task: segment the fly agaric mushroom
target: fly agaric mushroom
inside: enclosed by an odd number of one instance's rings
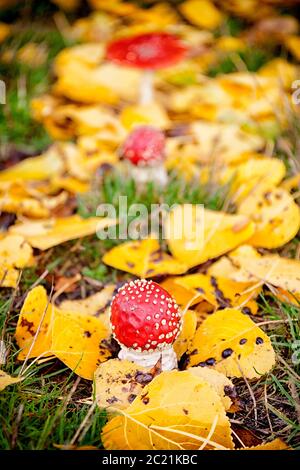
[[[178,305],[168,292],[155,282],[143,279],[130,282],[121,287],[113,299],[111,305],[110,320],[114,337],[122,347],[119,353],[119,359],[125,359],[146,367],[153,367],[161,358],[162,366],[162,370],[171,370],[177,367],[177,359],[174,351],[172,345],[180,332],[182,323],[181,316]]]
[[[151,126],[145,126],[137,126],[127,137],[121,148],[120,155],[127,163],[129,167],[129,173],[138,185],[142,185],[148,181],[154,181],[163,187],[167,182],[167,173],[163,162],[165,154],[165,137],[162,131]]]
[[[163,32],[161,33],[147,33],[127,38],[119,39],[110,43],[107,48],[107,59],[124,66],[128,66],[138,68],[144,71],[141,82],[140,93],[140,104],[150,104],[153,100],[153,84],[154,70],[165,68],[175,64],[184,58],[187,48],[178,37],[168,33]]]

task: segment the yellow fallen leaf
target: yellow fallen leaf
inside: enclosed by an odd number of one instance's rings
[[[201,157],[201,161],[204,163],[210,163],[212,160],[219,164],[229,163],[230,164],[239,162],[247,159],[249,153],[258,151],[263,147],[264,141],[261,137],[249,133],[241,129],[239,125],[233,124],[225,124],[201,122],[194,121],[191,125],[191,129],[192,133],[195,137]]]
[[[189,267],[192,267],[205,262],[210,259],[221,255],[247,241],[254,234],[254,224],[247,217],[239,215],[232,215],[221,212],[212,211],[193,205],[179,205],[169,213],[165,226],[165,231],[167,238],[169,248],[173,256]]]
[[[264,158],[252,158],[235,166],[228,167],[221,175],[221,183],[224,184],[231,182],[230,191],[231,196],[234,203],[239,203],[250,194],[264,187],[268,188],[278,185],[284,177],[286,172],[285,166],[282,160],[275,158],[262,157]]]
[[[167,129],[170,125],[170,121],[164,108],[157,103],[153,102],[146,105],[137,105],[124,107],[120,115],[120,120],[123,126],[129,131],[136,125],[152,125],[162,129]]]
[[[279,83],[284,85],[285,88],[290,88],[292,84],[297,78],[297,68],[295,65],[280,57],[273,59],[265,64],[264,66],[259,69],[259,75],[265,77],[277,78]]]
[[[71,369],[83,378],[91,380],[98,365],[103,361],[107,360],[111,355],[106,343],[110,335],[109,329],[105,326],[99,318],[79,312],[63,310],[54,306],[49,301],[44,287],[38,286],[31,290],[27,296],[19,316],[15,336],[17,343],[21,350],[18,355],[18,359],[22,360],[39,356],[50,356],[54,355],[67,365]]]
[[[113,0],[109,2],[106,1],[108,0],[89,0],[89,2],[92,7],[93,8],[97,10],[97,9],[109,12],[118,16],[126,16],[130,14],[135,14],[136,10],[137,12],[139,7],[129,2],[123,2],[120,0]]]
[[[182,317],[183,322],[181,331],[179,335],[175,341],[173,347],[178,359],[179,360],[187,350],[188,350],[193,337],[196,331],[197,325],[197,317],[196,313],[192,310],[187,310]]]
[[[64,300],[59,304],[59,308],[63,310],[75,311],[82,314],[94,316],[98,317],[99,315],[101,318],[101,315],[110,304],[116,286],[112,284],[108,284],[96,293],[83,299],[75,300]]]
[[[300,283],[298,274],[300,269],[300,261],[295,259],[290,259],[281,257],[277,254],[263,255],[256,254],[256,256],[252,256],[251,252],[246,252],[243,246],[229,254],[229,261],[237,268],[231,272],[231,277],[244,281],[247,279],[253,281],[270,284],[283,289],[291,293],[296,295],[300,293]]]
[[[92,217],[87,219],[82,219],[79,215],[74,215],[69,217],[53,219],[42,221],[27,221],[18,224],[10,228],[10,233],[15,234],[22,235],[31,246],[42,250],[46,250],[54,246],[58,245],[67,241],[95,234],[103,229],[113,225],[117,222],[112,219],[96,217]]]
[[[18,355],[18,360],[24,360],[26,357],[31,358],[43,355],[53,355],[50,351],[51,347],[51,341],[52,321],[54,313],[54,308],[48,301],[46,290],[41,285],[31,290],[27,295],[19,315],[15,336],[16,341],[21,350]]]
[[[224,19],[224,17],[220,10],[218,10],[210,0],[185,0],[179,7],[180,11],[187,20],[193,24],[202,28],[214,30],[220,26]]]
[[[24,239],[22,236],[14,235],[7,235],[0,240],[0,255],[1,263],[19,268],[24,268],[24,267],[32,265],[34,261],[32,249]]]
[[[109,337],[109,330],[98,318],[74,312],[61,311],[57,310],[53,320],[52,331],[51,352],[59,359],[78,375],[92,381],[97,365],[111,357],[111,353],[105,343]]]
[[[143,391],[126,410],[121,410],[121,415],[114,418],[105,425],[102,431],[102,442],[107,450],[153,450],[170,450],[214,449],[233,448],[229,421],[220,398],[213,388],[205,381],[187,371],[172,371],[162,373],[146,386]]]
[[[241,51],[245,49],[246,48],[246,44],[244,40],[240,38],[232,36],[222,36],[216,40],[216,48],[223,52],[230,52]]]
[[[110,266],[136,275],[142,278],[153,277],[158,275],[173,274],[181,274],[187,270],[187,266],[173,258],[168,254],[161,251],[158,240],[151,238],[148,239],[126,242],[118,246],[113,248],[104,255],[102,261]]]
[[[215,390],[221,399],[225,409],[227,411],[229,410],[232,404],[231,396],[236,396],[234,385],[231,380],[222,373],[207,367],[192,367],[187,370],[193,374],[209,383]]]
[[[4,371],[0,370],[0,391],[2,391],[8,386],[19,382],[23,379],[22,378],[18,377],[12,377]]]
[[[63,172],[64,168],[64,164],[58,154],[57,154],[50,148],[45,154],[37,157],[28,158],[13,166],[7,169],[0,172],[0,181],[33,180],[41,180],[50,178],[54,175],[57,175]]]
[[[198,303],[199,301],[199,294],[195,299],[195,294],[193,290],[185,287],[176,282],[177,278],[170,277],[160,283],[161,286],[174,297],[181,310],[184,310],[187,305],[190,307]]]
[[[216,308],[220,309],[228,307],[241,307],[244,312],[255,314],[258,308],[256,303],[254,300],[259,294],[261,290],[261,286],[257,287],[254,283],[241,283],[221,277],[217,277],[201,274],[193,274],[177,278],[175,282],[186,288],[192,288],[195,296],[198,294],[201,300],[204,299]]]
[[[0,241],[0,287],[16,287],[20,273],[19,269],[31,266],[34,264],[33,252],[31,247],[22,236],[14,235],[5,235]]]
[[[210,366],[229,377],[240,377],[244,376],[249,379],[258,378],[270,371],[275,364],[275,353],[271,344],[270,338],[246,315],[235,309],[223,309],[209,316],[199,327],[194,337],[190,350],[190,366],[198,365],[205,366]]]
[[[151,382],[155,375],[155,371],[150,368],[145,368],[135,364],[126,360],[110,359],[99,366],[95,373],[94,384],[94,391],[97,403],[100,408],[124,409],[128,407],[142,390],[144,386]]]
[[[294,238],[299,230],[300,226],[300,209],[288,192],[281,188],[270,188],[256,191],[243,200],[238,209],[238,213],[246,215],[254,221],[256,225],[255,231],[253,235],[247,242],[254,246],[272,249],[282,246]]]

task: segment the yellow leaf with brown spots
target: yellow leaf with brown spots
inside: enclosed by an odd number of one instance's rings
[[[179,335],[175,341],[173,347],[179,361],[182,356],[189,348],[191,342],[196,331],[197,325],[197,317],[196,313],[192,310],[187,310],[182,317],[183,322],[181,331]]]
[[[128,407],[142,390],[160,371],[159,369],[142,367],[130,361],[117,359],[110,359],[99,366],[95,373],[94,391],[97,403],[100,408],[105,408],[124,409]]]
[[[177,278],[175,282],[188,289],[192,289],[195,295],[199,295],[201,300],[205,300],[218,309],[229,307],[241,307],[245,313],[253,314],[257,313],[257,305],[254,299],[258,296],[261,290],[261,286],[256,287],[254,283],[240,283],[229,279],[201,274],[196,274],[198,273]]]
[[[275,364],[275,354],[270,339],[249,317],[238,310],[228,308],[217,312],[209,316],[200,326],[195,335],[190,349],[191,353],[189,357],[190,361],[188,365],[193,366],[198,365],[209,366],[229,377],[245,377],[249,379],[258,378],[270,371]]]
[[[151,238],[143,240],[133,241],[126,242],[118,246],[113,248],[104,255],[102,259],[104,263],[117,269],[131,273],[142,278],[152,277],[160,275],[171,274],[179,274],[183,273],[187,270],[187,266],[183,263],[176,260],[166,253],[161,251],[158,240]]]
[[[2,391],[8,386],[19,382],[23,379],[20,377],[12,377],[8,374],[0,369],[0,391]]]
[[[248,217],[241,215],[233,215],[220,212],[203,209],[201,207],[189,204],[179,205],[170,212],[165,224],[165,231],[167,238],[169,248],[173,256],[183,263],[186,263],[188,267],[193,267],[205,262],[210,259],[221,255],[235,248],[241,244],[246,242],[254,233],[254,223],[250,221]]]
[[[26,357],[31,358],[43,355],[51,355],[51,340],[52,322],[55,309],[48,301],[46,290],[41,286],[37,286],[28,293],[26,297],[19,316],[15,334],[15,338],[18,345],[21,350],[18,355],[18,360],[24,360]]]
[[[59,359],[78,375],[86,379],[91,380],[98,365],[102,362],[107,360],[112,354],[106,346],[106,341],[109,336],[109,330],[98,318],[74,312],[62,311],[57,310],[55,313],[52,326],[52,331],[51,352]]]
[[[145,387],[141,393],[126,410],[120,410],[121,415],[113,418],[104,427],[102,431],[102,441],[106,449],[111,450],[175,450],[216,449],[233,448],[229,419],[227,417],[220,397],[209,383],[187,371],[171,371],[162,373],[156,377]]]
[[[96,232],[116,224],[114,219],[95,217],[84,219],[77,215],[73,215],[68,217],[53,219],[42,221],[27,221],[17,224],[10,228],[10,233],[21,235],[29,242],[32,247],[42,250],[46,250],[52,247],[73,239],[81,238],[90,235],[95,235]]]
[[[291,240],[295,237],[300,227],[300,211],[299,207],[294,201],[292,197],[288,192],[281,188],[269,188],[271,189],[260,191],[256,191],[243,200],[238,209],[239,214],[243,214],[249,217],[255,222],[256,226],[255,232],[248,242],[251,245],[270,249],[282,246]]]
[[[61,310],[49,302],[44,287],[38,286],[31,290],[26,298],[19,317],[15,335],[17,343],[21,350],[17,358],[22,360],[39,356],[49,356],[54,355],[82,377],[91,380],[98,364],[112,356],[106,344],[110,336],[109,330],[98,317],[74,311]]]

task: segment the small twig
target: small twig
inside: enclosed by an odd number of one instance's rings
[[[267,419],[272,436],[273,434],[273,428],[272,423],[270,417],[268,404],[267,387],[267,383],[265,383],[264,386],[264,400],[265,406],[267,417]]]
[[[254,415],[255,425],[257,425],[258,419],[257,405],[255,396],[253,391],[249,383],[249,382],[243,372],[242,368],[241,368],[239,363],[237,361],[237,365],[241,373],[244,380],[249,391],[249,393],[253,402],[254,408]]]

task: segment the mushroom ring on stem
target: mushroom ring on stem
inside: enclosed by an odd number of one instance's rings
[[[177,367],[177,358],[172,346],[175,340],[181,331],[182,323],[181,315],[178,306],[173,298],[157,283],[143,279],[129,282],[119,289],[112,301],[110,319],[114,338],[117,340],[121,347],[119,358],[128,360],[136,363],[142,366],[153,367],[161,358],[162,366],[162,370],[171,370]]]
[[[187,48],[179,38],[172,34],[162,32],[160,33],[147,33],[126,38],[119,39],[110,43],[107,48],[107,59],[124,66],[128,66],[138,68],[144,70],[141,82],[140,93],[140,104],[147,104],[153,101],[153,75],[154,70],[165,68],[174,65],[183,59],[187,52]]]
[[[165,149],[165,137],[162,131],[151,126],[138,126],[128,135],[121,148],[120,155],[128,164],[130,176],[135,180],[138,185],[142,185],[149,181],[152,181],[163,187],[167,184],[167,173],[164,165]]]

